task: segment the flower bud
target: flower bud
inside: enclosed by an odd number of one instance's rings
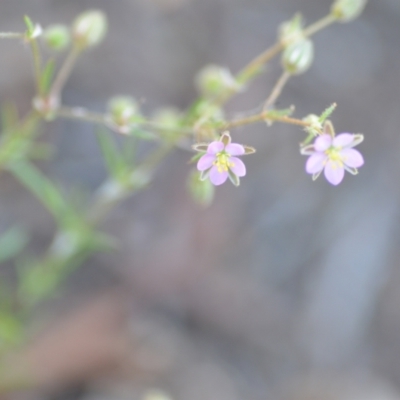
[[[45,29],[43,35],[43,39],[45,43],[49,49],[57,51],[61,51],[65,49],[69,45],[70,41],[70,34],[69,30],[66,26],[59,24],[55,24],[57,25],[52,25]]]
[[[202,69],[198,74],[196,78],[196,85],[199,90],[204,96],[209,97],[215,97],[221,95],[227,91],[231,91],[236,92],[241,90],[241,86],[236,80],[229,70],[219,66],[213,65],[209,65]]]
[[[155,114],[154,115],[153,119],[156,124],[166,129],[176,129],[180,127],[182,117],[180,111],[177,109],[170,107],[172,108],[165,108],[157,110]]]
[[[304,39],[303,30],[303,22],[301,14],[298,13],[290,20],[282,23],[279,28],[278,33],[278,39],[281,44],[286,47],[291,44]]]
[[[214,186],[209,179],[201,180],[200,177],[200,173],[196,170],[192,170],[188,178],[187,185],[188,190],[193,200],[199,205],[203,207],[207,207],[211,204],[214,197],[215,190]]]
[[[285,70],[289,73],[295,75],[301,74],[305,72],[311,65],[313,60],[314,52],[313,43],[310,39],[306,39],[298,42],[293,43],[286,48],[283,53],[282,58],[282,65]]]
[[[172,108],[164,108],[156,111],[153,117],[153,120],[157,126],[157,128],[160,128],[161,133],[165,138],[169,139],[169,138],[173,139],[179,135],[181,131],[182,127],[182,116],[179,110],[171,107]]]
[[[98,45],[104,38],[106,34],[107,30],[107,20],[106,16],[102,11],[98,10],[89,10],[79,15],[75,20],[72,27],[72,33],[74,42],[76,46],[81,49],[85,49],[85,48]]]
[[[306,131],[314,136],[316,136],[321,133],[323,127],[320,121],[320,117],[314,114],[310,114],[301,120],[305,122],[309,124],[309,125],[306,129]]]
[[[139,113],[137,104],[133,98],[128,96],[116,96],[109,101],[108,106],[111,122],[112,125],[117,128],[119,132],[126,134],[130,133],[132,127],[139,122],[140,122],[141,118]]]
[[[359,16],[363,11],[367,3],[367,0],[335,0],[331,7],[331,13],[338,21],[343,22],[347,22],[351,21]]]

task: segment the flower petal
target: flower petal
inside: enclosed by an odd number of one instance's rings
[[[322,152],[328,149],[332,144],[332,137],[328,134],[323,134],[319,136],[318,136],[315,141],[314,144],[315,151]]]
[[[225,147],[225,151],[232,156],[241,155],[245,154],[245,148],[241,144],[235,143],[230,143]]]
[[[210,154],[214,155],[224,150],[225,145],[222,142],[218,141],[214,141],[209,144],[207,149],[207,153]]]
[[[340,154],[344,163],[348,166],[353,168],[357,168],[361,167],[364,163],[364,160],[362,155],[359,151],[352,148],[347,148],[340,151]]]
[[[223,184],[227,179],[228,177],[228,173],[227,171],[219,172],[216,166],[213,166],[210,171],[209,176],[211,183],[215,185],[216,186]]]
[[[213,164],[216,158],[214,155],[209,154],[205,154],[199,159],[197,164],[197,168],[199,171],[203,171],[209,169]]]
[[[325,167],[324,172],[325,177],[328,181],[330,183],[333,185],[337,185],[343,180],[344,174],[344,167],[340,164],[337,162],[330,160],[329,160]]]
[[[326,160],[328,158],[326,154],[316,152],[309,157],[306,163],[306,172],[310,174],[314,174],[320,172],[324,168]]]
[[[245,165],[242,160],[236,157],[231,157],[229,160],[229,161],[234,164],[228,168],[233,172],[233,173],[239,177],[242,177],[246,175],[246,169]]]
[[[338,135],[333,139],[333,146],[335,147],[339,147],[341,148],[351,146],[353,141],[354,141],[354,135],[350,133],[342,133]]]

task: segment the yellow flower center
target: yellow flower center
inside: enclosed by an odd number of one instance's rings
[[[340,153],[340,148],[336,148],[332,147],[330,149],[326,150],[325,154],[326,153],[330,161],[333,161],[332,165],[331,163],[333,169],[339,168],[343,168],[343,164],[344,158]]]
[[[234,164],[230,159],[231,155],[225,152],[226,151],[222,151],[216,154],[216,159],[213,164],[215,165],[220,173],[225,172],[227,172],[229,168],[234,166]]]

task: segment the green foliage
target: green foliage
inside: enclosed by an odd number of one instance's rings
[[[19,226],[14,226],[3,234],[0,238],[0,263],[1,263],[13,258],[21,252],[26,245],[28,241],[28,236],[23,228]]]
[[[19,160],[21,161],[10,163],[7,168],[13,173],[16,178],[34,194],[53,215],[59,225],[63,227],[68,227],[80,220],[79,217],[76,213],[70,206],[65,198],[54,184],[47,178],[35,167],[27,161]]]
[[[54,59],[50,59],[46,64],[42,72],[39,84],[41,93],[47,94],[50,88],[54,74],[55,67],[55,63]]]

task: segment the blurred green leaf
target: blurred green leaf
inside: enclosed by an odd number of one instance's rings
[[[18,112],[15,104],[11,102],[6,102],[1,108],[1,124],[3,132],[4,133],[8,132],[13,129],[14,129],[17,124],[18,124],[19,120]]]
[[[4,311],[0,311],[0,351],[12,346],[16,345],[21,342],[22,336],[23,336],[24,328],[21,321],[14,316],[10,313]]]
[[[100,145],[101,151],[103,156],[108,170],[111,176],[116,177],[120,175],[121,171],[125,169],[125,163],[123,157],[121,157],[119,150],[115,142],[115,140],[106,129],[98,129],[96,133]]]
[[[24,21],[27,28],[27,30],[28,36],[32,35],[35,29],[34,23],[32,21],[26,14],[24,17]]]
[[[15,226],[3,234],[0,238],[0,263],[4,262],[14,257],[19,254],[26,245],[28,241],[28,236],[24,230],[20,226]]]
[[[321,124],[325,122],[325,121],[333,112],[337,106],[336,102],[335,104],[334,102],[331,106],[324,110],[324,111],[319,118],[319,121]]]
[[[43,93],[47,93],[50,88],[52,81],[54,75],[55,63],[54,59],[50,59],[45,66],[43,70],[41,75],[39,84],[40,92]]]
[[[47,178],[31,163],[24,161],[9,163],[8,168],[19,180],[25,186],[35,195],[55,218],[60,225],[64,226],[68,226],[79,221],[79,219],[75,212],[68,204],[65,198],[55,185]]]

